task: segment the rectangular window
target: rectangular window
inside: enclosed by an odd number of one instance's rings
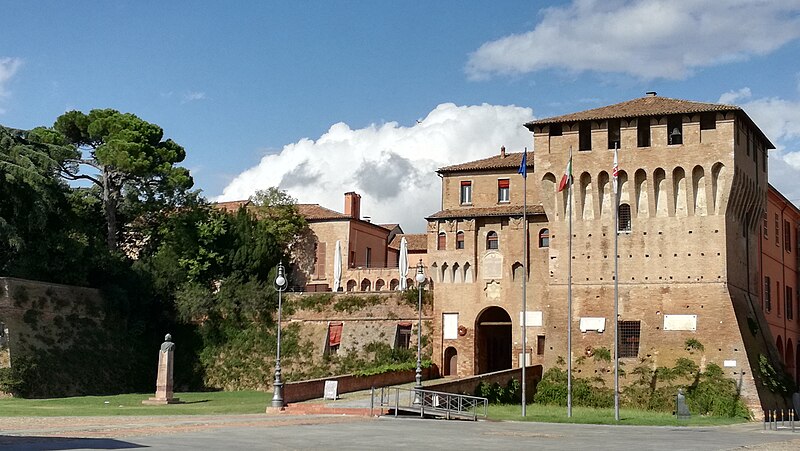
[[[620,146],[621,127],[619,119],[612,119],[608,121],[608,149],[612,149],[619,148]]]
[[[682,144],[682,116],[669,116],[667,122],[668,144],[671,145],[678,145]]]
[[[314,279],[325,279],[326,275],[325,267],[326,257],[326,242],[321,242],[316,245],[315,259],[314,272]]]
[[[753,137],[749,129],[747,131],[747,145],[746,150],[747,156],[750,156],[753,151]]]
[[[591,121],[584,121],[579,123],[579,151],[590,151],[592,147],[591,138]]]
[[[637,118],[637,147],[649,147],[651,140],[650,118]]]
[[[619,342],[619,358],[633,358],[638,357],[639,344],[640,338],[640,321],[619,321],[619,328],[620,333]]]
[[[458,232],[456,236],[456,249],[464,249],[465,247],[465,236],[464,232]]]
[[[793,320],[793,292],[792,287],[785,286],[785,311],[787,320]]]
[[[774,218],[775,228],[775,238],[776,246],[780,246],[780,240],[779,238],[780,234],[779,217],[777,213],[776,213]]]
[[[407,349],[410,347],[410,343],[412,328],[412,322],[402,322],[397,325],[394,349]]]
[[[791,226],[789,222],[790,221],[784,221],[784,247],[785,251],[791,253]]]
[[[366,250],[366,256],[365,254],[366,260],[366,266],[367,268],[371,267],[371,255],[372,251],[370,247],[367,247]]]
[[[472,204],[472,181],[461,181],[460,186],[460,202],[463,206],[463,204]]]
[[[776,281],[776,302],[777,314],[780,318],[781,313],[780,306],[781,299],[780,298],[781,291],[780,286],[780,281]]]
[[[446,250],[446,236],[445,232],[440,232],[437,239],[437,250]]]
[[[498,202],[510,202],[510,179],[498,179]]]
[[[621,204],[618,209],[618,232],[631,232],[631,214],[630,205],[626,204]]]
[[[716,129],[716,112],[707,112],[701,114],[700,121],[700,129],[705,130]]]
[[[764,308],[766,312],[771,312],[771,281],[770,277],[764,277]]]
[[[545,349],[545,336],[543,335],[538,335],[537,337],[536,354],[539,355],[544,355]]]
[[[768,231],[769,227],[768,226],[768,222],[767,213],[765,212],[763,216],[763,235],[764,239],[768,239]]]
[[[328,331],[328,339],[326,343],[326,354],[334,355],[337,354],[341,343],[343,327],[343,322],[329,322]]]
[[[560,124],[550,124],[549,127],[549,136],[562,136],[562,124],[558,123]]]

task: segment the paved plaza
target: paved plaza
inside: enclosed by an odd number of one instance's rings
[[[763,431],[761,423],[755,423],[718,427],[663,427],[580,425],[512,422],[423,420],[414,418],[374,418],[350,416],[315,415],[300,416],[282,415],[221,415],[216,416],[0,418],[0,448],[32,450],[128,449],[144,448],[161,450],[190,449],[196,450],[273,449],[299,450],[338,449],[343,450],[406,449],[505,450],[532,449],[563,450],[587,449],[598,450],[727,450],[734,449],[787,451],[800,449],[800,431]]]

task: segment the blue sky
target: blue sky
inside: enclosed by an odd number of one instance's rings
[[[4,2],[3,38],[0,42],[0,124],[20,128],[50,125],[59,114],[72,109],[112,108],[136,114],[163,127],[166,135],[187,148],[186,165],[207,198],[242,199],[258,189],[279,185],[302,202],[317,203],[341,211],[344,191],[356,190],[363,195],[362,211],[378,222],[401,222],[407,231],[422,231],[423,217],[438,210],[440,190],[435,168],[495,154],[502,144],[515,152],[530,144],[530,134],[520,125],[527,120],[582,110],[639,97],[651,89],[665,96],[707,102],[726,102],[741,105],[779,148],[770,155],[770,181],[797,204],[800,192],[793,182],[800,174],[800,5],[799,1],[707,0],[581,0],[549,3],[524,1],[474,2],[274,2],[144,1]]]

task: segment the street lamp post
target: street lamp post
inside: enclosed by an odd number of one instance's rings
[[[418,325],[417,356],[415,382],[415,390],[416,392],[415,401],[418,405],[420,401],[419,396],[419,392],[422,388],[421,349],[421,331],[422,309],[422,299],[423,285],[425,280],[424,268],[422,262],[421,258],[417,266],[416,279],[418,286]]]
[[[283,397],[283,384],[281,374],[281,367],[280,363],[281,355],[281,326],[282,304],[282,293],[286,288],[286,279],[284,273],[284,267],[281,261],[277,268],[277,276],[275,280],[276,288],[278,292],[278,309],[277,332],[277,349],[273,389],[273,396],[271,404],[272,408],[283,408],[284,404]]]

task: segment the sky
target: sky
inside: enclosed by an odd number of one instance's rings
[[[639,97],[652,90],[665,97],[740,105],[778,148],[770,152],[770,183],[796,204],[800,200],[800,111],[800,0],[639,0],[378,2],[365,0],[341,2],[73,1],[1,2],[4,20],[0,42],[0,125],[23,129],[50,125],[64,111],[114,108],[162,126],[166,137],[184,146],[188,155],[182,165],[190,169],[197,187],[210,200],[243,200],[259,190],[277,185],[302,203],[315,203],[342,212],[345,191],[362,194],[362,213],[376,223],[400,223],[407,233],[424,232],[424,218],[440,209],[441,183],[436,168],[495,155],[503,145],[512,153],[533,145],[523,122],[603,106]]]

